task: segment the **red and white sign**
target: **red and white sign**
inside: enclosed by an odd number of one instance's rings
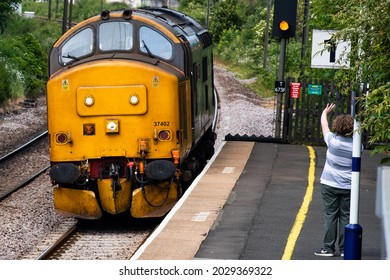
[[[299,98],[300,96],[300,85],[301,87],[300,83],[293,82],[292,84],[291,82],[290,89],[290,98]]]

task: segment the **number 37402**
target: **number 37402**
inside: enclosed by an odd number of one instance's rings
[[[154,121],[153,123],[155,127],[160,126],[170,126],[170,122],[168,121]]]

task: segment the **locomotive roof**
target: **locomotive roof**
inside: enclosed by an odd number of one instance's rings
[[[170,28],[171,32],[176,36],[182,35],[187,38],[195,35],[199,38],[205,48],[211,45],[211,37],[207,29],[206,29],[191,17],[183,13],[178,11],[165,8],[143,8],[134,11],[136,15],[142,16],[142,14],[149,17],[152,20],[157,21],[161,23],[167,24]]]
[[[197,22],[186,14],[173,10],[165,8],[142,8],[135,11],[137,12],[149,14],[155,17],[156,19],[164,21],[168,24],[173,27],[178,27],[182,28],[187,27],[191,28],[195,33],[199,33],[200,32],[205,31],[205,28],[203,27]]]
[[[133,10],[122,10],[104,11],[99,15],[93,16],[81,22],[69,30],[64,34],[63,38],[58,40],[55,45],[59,44],[66,36],[67,38],[67,33],[72,33],[73,29],[77,29],[90,23],[102,18],[102,14],[106,12],[110,17],[115,18],[121,18],[124,12],[130,12],[130,15],[134,15],[141,18],[146,18],[157,23],[158,25],[163,26],[170,29],[170,33],[171,32],[176,36],[182,35],[185,37],[189,37],[195,35],[202,37],[207,36],[202,34],[208,33],[208,30],[206,29],[191,17],[181,12],[174,10],[166,8],[154,8],[146,7]],[[206,42],[206,47],[210,44],[209,40],[201,38],[201,40]]]
[[[99,15],[94,16],[83,21],[73,27],[60,37],[54,44],[50,52],[49,71],[50,75],[62,68],[71,64],[75,65],[93,59],[99,59],[108,57],[112,57],[113,52],[116,58],[123,57],[151,60],[162,59],[181,70],[183,62],[180,56],[161,57],[157,54],[157,58],[151,56],[149,50],[145,53],[144,51],[140,51],[140,47],[135,46],[132,50],[113,49],[113,51],[107,49],[103,50],[97,45],[93,45],[99,43],[99,36],[92,44],[86,53],[81,53],[80,57],[73,54],[65,56],[61,55],[62,48],[72,37],[74,38],[86,28],[94,32],[99,29],[101,22],[120,21],[132,21],[138,26],[137,29],[145,25],[151,26],[158,30],[174,44],[180,45],[183,37],[188,42],[188,46],[194,51],[205,49],[212,45],[212,40],[208,30],[203,27],[191,17],[183,13],[166,8],[143,8],[133,10],[125,9],[127,10],[104,11]],[[61,61],[61,58],[69,59],[69,63]],[[177,47],[176,51],[180,51],[180,47]],[[137,35],[134,40],[139,40]]]

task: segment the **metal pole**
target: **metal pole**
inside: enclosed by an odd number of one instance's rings
[[[68,0],[64,0],[64,8],[63,13],[62,30],[63,35],[67,30],[67,16],[68,4]]]
[[[286,51],[287,39],[285,38],[281,38],[280,48],[279,69],[278,77],[278,81],[284,81],[284,77],[285,57]],[[277,98],[277,103],[276,122],[275,133],[275,137],[278,138],[280,137],[281,129],[281,122],[282,102],[282,97],[283,93],[278,93]]]
[[[52,0],[49,0],[48,5],[48,19],[51,20],[51,8]]]
[[[266,25],[264,43],[264,49],[263,62],[263,66],[264,70],[266,68],[267,58],[268,47],[269,33],[269,28],[271,5],[271,0],[268,0],[267,3],[267,8]]]
[[[351,189],[350,214],[350,218],[349,223],[345,228],[345,248],[344,260],[361,260],[362,240],[362,227],[358,224],[359,212],[359,195],[360,181],[361,159],[361,148],[362,150],[361,139],[360,124],[355,117],[354,124],[353,142],[352,159],[352,166]],[[353,115],[357,114],[356,113],[356,106],[353,111]]]
[[[305,73],[305,64],[306,52],[308,37],[309,28],[308,23],[309,18],[310,0],[305,0],[304,3],[304,18],[303,27],[302,40],[301,59],[301,71],[300,76],[302,79]]]
[[[210,0],[207,1],[206,16],[206,21],[205,28],[208,29],[209,29],[209,25],[210,9]]]
[[[72,26],[72,14],[73,4],[73,0],[68,0],[70,1],[69,6],[69,17],[68,28],[69,30]]]
[[[359,131],[360,127],[360,123],[355,120],[354,123],[353,145],[352,162],[352,168],[351,191],[351,197],[350,220],[350,224],[358,224],[358,220],[359,192],[360,178],[361,156],[361,135]]]
[[[55,17],[53,18],[57,18],[58,11],[59,1],[60,0],[56,0],[55,14]]]

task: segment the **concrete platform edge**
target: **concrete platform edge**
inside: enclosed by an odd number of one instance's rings
[[[204,204],[201,208],[203,212],[197,213],[200,214],[199,219],[204,219],[202,226],[192,227],[190,222],[197,218],[194,214],[195,208],[198,200],[193,198],[189,200],[189,197],[205,196],[208,197],[204,192],[203,188],[213,182],[217,176],[212,174],[216,170],[210,170],[211,165],[215,169],[215,162],[223,149],[227,147],[225,140],[201,173],[194,181],[179,202],[175,205],[162,222],[145,242],[130,259],[131,260],[182,259],[193,259],[201,243],[206,237],[208,232],[213,224],[225,202],[230,192],[246,164],[255,143],[248,142],[244,144],[247,152],[240,154],[240,162],[235,175],[234,182],[230,179],[226,190],[221,190],[222,194],[218,201],[213,201],[210,211],[204,210]],[[173,246],[178,246],[177,243],[181,244],[180,249],[170,249],[169,243]],[[226,185],[222,178],[218,184]],[[230,145],[238,145],[238,143],[230,142]],[[207,213],[206,217],[201,217],[202,213]],[[177,240],[179,236],[182,240]],[[219,188],[214,190],[220,191]]]

